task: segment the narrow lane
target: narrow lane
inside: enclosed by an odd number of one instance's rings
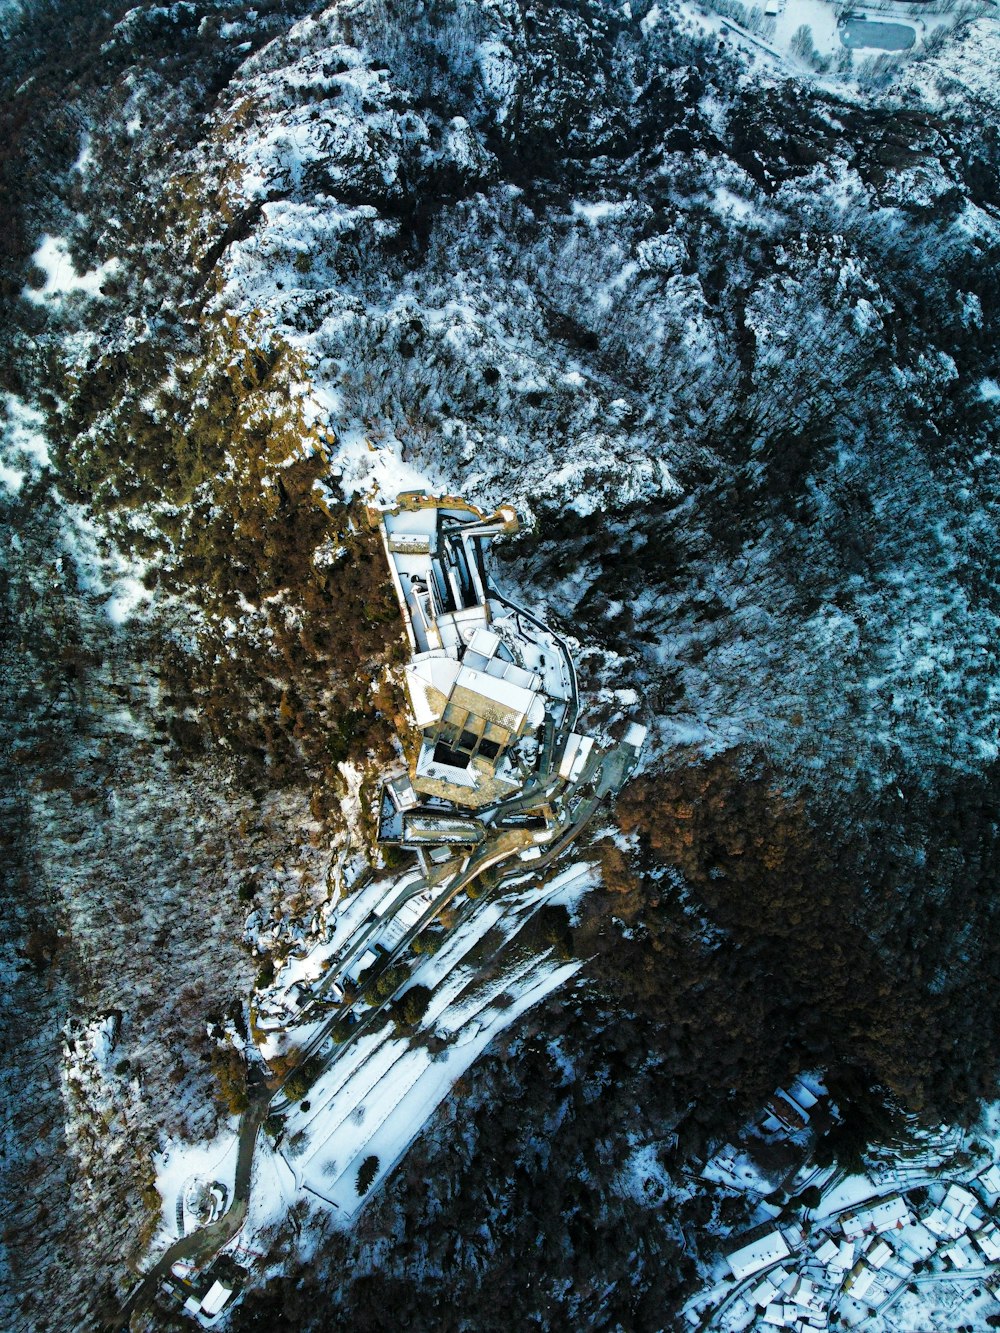
[[[238,1153],[232,1201],[224,1214],[214,1222],[175,1241],[148,1272],[132,1295],[122,1313],[123,1327],[127,1329],[133,1314],[140,1313],[148,1307],[162,1282],[176,1263],[184,1262],[199,1266],[216,1254],[239,1232],[245,1220],[249,1200],[252,1171],[257,1135],[269,1111],[271,1096],[270,1089],[262,1088],[242,1116],[239,1130]]]

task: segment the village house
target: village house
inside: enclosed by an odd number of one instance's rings
[[[821,1264],[825,1267],[831,1264],[837,1257],[839,1253],[839,1247],[833,1239],[828,1237],[815,1251],[813,1257]]]
[[[891,1248],[883,1238],[879,1236],[872,1239],[866,1247],[864,1253],[865,1260],[871,1268],[877,1270],[882,1268],[891,1259],[893,1252]]]
[[[840,1220],[844,1236],[850,1240],[858,1240],[864,1236],[902,1228],[913,1220],[905,1201],[897,1194],[885,1199],[843,1215]]]
[[[989,1263],[994,1263],[1000,1262],[1000,1233],[995,1223],[991,1222],[986,1226],[973,1234],[973,1239]]]
[[[978,1229],[984,1221],[978,1210],[979,1202],[975,1195],[961,1185],[952,1184],[948,1188],[941,1204],[930,1211],[921,1219],[925,1228],[939,1239],[956,1240],[970,1230]]]
[[[853,1299],[860,1300],[864,1298],[875,1282],[877,1275],[876,1271],[861,1258],[853,1267],[844,1282],[842,1291]]]
[[[793,1132],[798,1132],[807,1128],[809,1117],[805,1109],[794,1100],[791,1095],[782,1089],[778,1089],[766,1104],[766,1109],[782,1126]]]
[[[941,1257],[946,1260],[957,1270],[962,1270],[974,1267],[978,1267],[980,1262],[972,1246],[971,1240],[965,1235],[961,1240],[941,1251]]]
[[[784,1237],[778,1228],[765,1224],[741,1236],[727,1252],[726,1259],[736,1279],[741,1281],[791,1255],[791,1251]]]

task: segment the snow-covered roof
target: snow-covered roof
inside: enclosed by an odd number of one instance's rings
[[[207,1316],[212,1317],[221,1311],[232,1295],[232,1290],[217,1280],[209,1290],[201,1303],[201,1312]]]
[[[623,743],[631,746],[637,751],[641,749],[645,741],[648,731],[646,727],[636,723],[630,723],[626,731],[623,739]]]
[[[979,1175],[978,1182],[983,1189],[990,1194],[1000,1194],[1000,1167],[995,1163],[989,1166],[986,1170]]]
[[[892,1256],[893,1251],[883,1239],[876,1237],[867,1246],[865,1252],[865,1259],[872,1268],[878,1269],[884,1266]]]
[[[468,651],[477,653],[488,660],[498,652],[501,642],[500,637],[493,631],[485,627],[478,627],[474,632],[469,642]]]
[[[794,1304],[787,1304],[771,1303],[766,1306],[763,1316],[763,1322],[774,1327],[792,1327],[798,1319],[798,1312]]]
[[[939,1205],[922,1218],[922,1224],[931,1233],[941,1239],[956,1239],[967,1231],[967,1223]]]
[[[814,1257],[823,1265],[827,1265],[837,1258],[839,1251],[838,1245],[834,1242],[832,1238],[827,1238],[817,1249],[814,1253]]]
[[[362,955],[353,962],[347,971],[347,973],[352,979],[357,980],[361,973],[372,964],[377,961],[377,956],[373,950],[366,950]]]
[[[830,1261],[830,1268],[834,1270],[846,1271],[851,1268],[854,1262],[855,1246],[853,1241],[845,1239],[840,1244],[836,1258]]]
[[[972,1213],[978,1204],[978,1200],[969,1190],[958,1184],[951,1184],[947,1190],[942,1205],[944,1209],[960,1220],[966,1220]]]
[[[498,656],[494,656],[487,663],[485,669],[487,674],[506,680],[533,692],[537,692],[541,685],[541,679],[538,674],[522,667],[513,662],[509,662]]]
[[[735,1277],[739,1280],[747,1278],[764,1268],[790,1255],[790,1250],[781,1232],[775,1228],[752,1242],[730,1252],[727,1256],[727,1261]]]
[[[457,816],[430,814],[406,813],[403,822],[403,838],[405,843],[446,842],[473,844],[482,842],[486,834],[482,822]]]
[[[391,780],[388,785],[393,794],[393,799],[399,811],[408,810],[418,803],[418,798],[413,788],[411,780],[408,774],[403,774]]]
[[[462,665],[456,679],[453,694],[456,703],[469,707],[470,712],[488,717],[493,713],[498,713],[494,720],[514,732],[518,732],[526,719],[533,703],[536,691],[522,684]],[[487,708],[482,714],[483,701],[487,704]]]
[[[973,1239],[986,1257],[991,1262],[1000,1262],[1000,1234],[993,1223],[974,1234]]]
[[[875,1281],[876,1275],[875,1271],[866,1264],[864,1260],[860,1260],[851,1271],[844,1284],[844,1291],[855,1299],[860,1299],[867,1293]]]
[[[460,663],[452,657],[431,653],[416,657],[405,669],[405,677],[416,724],[421,730],[440,721],[460,670]]]
[[[417,776],[423,778],[435,779],[472,790],[476,787],[476,774],[470,767],[459,767],[441,762],[434,757],[436,748],[433,742],[425,742],[421,748],[416,768]]]
[[[439,509],[435,506],[430,505],[394,513],[388,510],[382,512],[381,518],[388,533],[393,537],[417,535],[433,537],[437,530]]]
[[[790,1095],[782,1089],[778,1089],[767,1103],[767,1107],[777,1119],[792,1129],[801,1129],[807,1125],[809,1117],[803,1108],[798,1105]]]
[[[470,640],[480,628],[488,623],[488,610],[482,604],[442,614],[436,618],[435,625],[442,646],[448,651],[456,654],[467,646]]]
[[[778,1290],[777,1285],[771,1276],[767,1276],[750,1292],[750,1301],[763,1308],[771,1303]]]
[[[808,1278],[802,1276],[791,1293],[796,1304],[804,1308],[816,1307],[819,1303],[818,1291],[816,1285]]]
[[[908,1208],[901,1196],[895,1195],[868,1206],[843,1215],[841,1219],[842,1230],[847,1238],[856,1239],[865,1234],[879,1232],[904,1226],[911,1220]]]
[[[967,1238],[958,1242],[941,1252],[943,1258],[949,1260],[956,1269],[963,1269],[973,1266],[976,1262],[975,1255]]]
[[[418,534],[396,533],[389,536],[389,551],[394,554],[424,554],[429,555],[431,551],[431,537],[425,534]]]
[[[558,771],[559,775],[567,781],[575,781],[583,770],[594,743],[593,738],[573,732],[569,735]]]

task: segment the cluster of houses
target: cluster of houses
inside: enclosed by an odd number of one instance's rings
[[[946,1279],[951,1273],[982,1278],[982,1287],[1000,1303],[1000,1234],[994,1214],[1000,1199],[1000,1168],[995,1163],[968,1184],[937,1184],[908,1196],[923,1198],[918,1206],[898,1193],[856,1206],[818,1224],[807,1237],[800,1227],[767,1223],[735,1240],[726,1257],[753,1317],[743,1326],[764,1332],[781,1327],[803,1333],[826,1328],[835,1309],[844,1323],[861,1325],[871,1310],[888,1306],[920,1270]]]
[[[204,1327],[213,1327],[229,1305],[241,1284],[242,1271],[232,1261],[222,1260],[221,1267],[224,1272],[221,1278],[213,1273],[215,1266],[201,1273],[183,1260],[175,1263],[160,1285],[161,1295],[167,1308],[178,1310]],[[139,1327],[151,1329],[158,1324],[156,1314],[150,1311],[139,1321]]]

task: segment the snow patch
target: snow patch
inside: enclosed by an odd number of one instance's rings
[[[60,300],[67,295],[80,291],[92,294],[100,294],[102,284],[118,270],[119,262],[117,258],[112,258],[99,267],[81,275],[76,272],[66,240],[46,234],[30,259],[45,275],[44,284],[40,287],[25,286],[21,294],[34,304],[41,305]]]

